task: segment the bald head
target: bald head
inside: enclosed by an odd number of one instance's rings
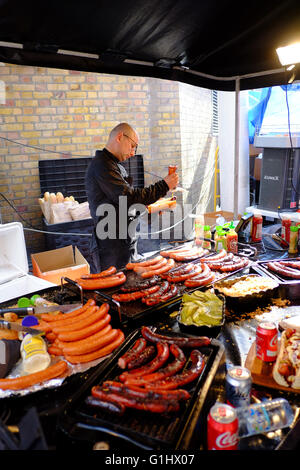
[[[124,123],[120,123],[111,130],[106,146],[107,150],[108,150],[120,161],[124,161],[126,160],[135,154],[139,139],[136,131],[128,123],[122,122]]]

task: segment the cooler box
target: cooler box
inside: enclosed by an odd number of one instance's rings
[[[73,251],[73,245],[70,245],[65,247],[39,253],[31,254],[33,274],[38,277],[53,283],[57,285],[61,285],[61,278],[66,277],[75,280],[82,276],[90,273],[90,266],[76,246]]]
[[[5,302],[11,299],[27,295],[37,291],[49,288],[55,285],[48,280],[41,279],[29,274],[29,269],[26,248],[24,233],[22,224],[18,222],[12,222],[14,223],[0,224],[0,303]]]

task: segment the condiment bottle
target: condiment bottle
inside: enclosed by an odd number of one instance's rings
[[[252,242],[260,242],[262,239],[262,224],[263,220],[261,215],[259,214],[254,214],[253,218],[252,218],[251,237]]]
[[[195,244],[198,245],[202,246],[202,240],[199,239],[202,237],[202,227],[201,223],[199,223],[196,219],[195,224]]]
[[[293,254],[297,253],[298,251],[298,231],[300,227],[298,226],[291,226],[290,229],[290,237],[288,253]]]
[[[233,222],[229,229],[229,232],[227,232],[227,237],[226,235],[227,241],[227,251],[230,252],[234,253],[238,253],[238,235],[235,231],[234,229]]]
[[[217,229],[219,227],[216,227],[216,230],[214,238],[215,244],[215,251],[220,251],[223,249],[227,250],[227,245],[226,234],[221,228]]]
[[[211,229],[209,225],[205,225],[204,228],[204,235],[203,235],[205,239],[211,239]],[[211,249],[211,242],[204,240],[202,246],[205,249]]]
[[[284,241],[285,240],[288,244],[290,240],[290,233],[291,221],[288,216],[283,216],[282,218],[281,237]]]
[[[50,356],[47,351],[47,347],[45,342],[40,335],[36,335],[26,334],[22,341],[20,348],[21,356],[23,360],[23,368],[24,372],[29,373],[34,373],[46,369],[49,365],[51,360]]]

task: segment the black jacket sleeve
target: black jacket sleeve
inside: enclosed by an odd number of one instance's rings
[[[102,191],[106,196],[107,199],[111,201],[114,205],[118,205],[120,196],[126,196],[128,206],[139,203],[146,205],[152,204],[160,198],[166,195],[169,189],[167,184],[163,179],[145,188],[135,188],[129,184],[121,173],[118,163],[114,162],[109,159],[99,159],[95,168],[94,177]]]

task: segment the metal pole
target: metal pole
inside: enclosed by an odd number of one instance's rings
[[[234,188],[233,186],[234,194],[234,205],[233,203],[234,220],[237,220],[238,216],[239,190],[239,150],[240,136],[239,137],[240,126],[240,78],[236,78],[235,85],[235,134],[234,157]]]

